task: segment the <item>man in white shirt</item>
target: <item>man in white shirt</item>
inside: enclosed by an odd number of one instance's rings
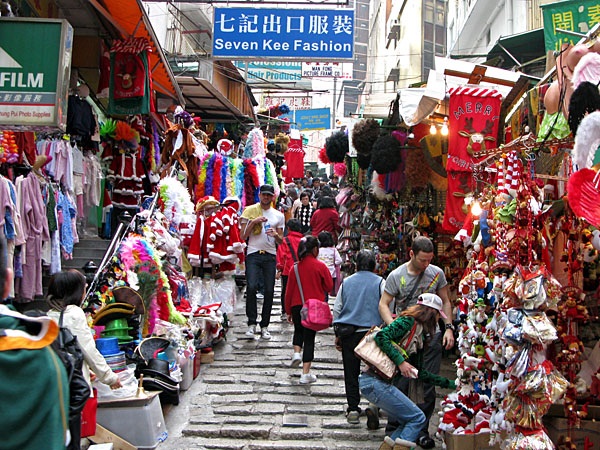
[[[260,334],[263,339],[270,339],[271,335],[268,330],[273,302],[276,270],[276,247],[283,241],[284,215],[272,206],[275,192],[274,187],[270,185],[262,185],[259,191],[259,203],[249,206],[245,208],[240,219],[242,239],[247,240],[246,273],[247,286],[246,291],[246,312],[249,329],[246,333],[246,337],[253,338],[256,333],[257,317],[257,292],[261,275],[264,283],[264,297],[261,314],[260,327]]]

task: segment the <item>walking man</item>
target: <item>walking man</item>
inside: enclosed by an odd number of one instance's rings
[[[410,260],[391,272],[386,280],[384,291],[379,303],[379,310],[381,317],[386,324],[390,324],[394,319],[393,315],[398,315],[408,307],[416,304],[418,297],[424,293],[435,293],[443,300],[443,311],[446,317],[443,330],[437,329],[435,334],[424,354],[423,368],[433,374],[439,374],[442,355],[442,346],[448,350],[454,346],[454,328],[452,324],[452,308],[448,294],[448,284],[443,270],[437,266],[431,264],[434,254],[434,247],[432,241],[423,235],[414,239],[410,252]],[[426,421],[421,430],[417,443],[421,447],[425,449],[433,448],[435,444],[428,432],[430,418],[435,408],[435,386],[427,383],[424,386],[424,403],[417,404],[426,416]],[[408,379],[401,377],[399,388],[408,395]]]
[[[270,339],[271,335],[268,330],[273,302],[276,270],[276,246],[282,242],[284,225],[284,215],[272,206],[275,191],[273,186],[264,184],[259,191],[259,202],[245,208],[240,219],[242,236],[243,241],[247,239],[247,256],[245,261],[247,286],[246,291],[246,307],[247,323],[249,328],[245,335],[249,338],[253,338],[257,331],[257,293],[261,276],[264,284],[264,296],[261,314],[260,327],[260,334],[263,339]]]

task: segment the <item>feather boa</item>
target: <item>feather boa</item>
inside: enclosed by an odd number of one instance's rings
[[[577,165],[578,169],[591,168],[594,160],[595,154],[600,144],[600,111],[595,111],[586,116],[580,123],[576,137],[574,147],[572,151],[573,157],[573,162]]]
[[[245,207],[244,189],[245,167],[244,161],[241,159],[235,159],[235,167],[234,174],[235,174],[234,181],[234,195],[243,201],[242,207]]]
[[[214,161],[213,175],[212,190],[211,195],[213,195],[218,201],[222,200],[219,197],[221,189],[221,178],[222,174],[221,170],[223,166],[223,156],[215,152]]]
[[[259,187],[264,184],[265,184],[266,176],[265,170],[266,166],[266,157],[260,157],[260,156],[252,159],[252,161],[256,169],[257,174],[258,178],[258,184],[255,185],[255,187]]]
[[[277,175],[275,167],[271,160],[266,159],[266,165],[265,172],[266,176],[265,179],[266,184],[270,184],[270,185],[274,186],[275,194],[275,199],[279,198],[280,192],[280,188],[277,179]]]
[[[209,196],[213,196],[213,186],[214,170],[216,155],[213,151],[207,165],[205,185],[204,189],[205,195]]]
[[[251,159],[246,159],[244,162],[245,171],[244,184],[244,191],[245,205],[252,205],[258,201],[258,189],[257,189],[260,185],[260,181],[256,167]]]
[[[228,196],[228,188],[229,184],[228,180],[229,170],[229,163],[230,159],[227,157],[223,157],[221,172],[221,177],[220,196],[219,200],[222,201]]]
[[[249,132],[248,136],[244,150],[244,159],[251,158],[255,157],[262,153],[263,155],[265,154],[264,141],[264,136],[262,130],[257,127]]]
[[[196,190],[196,198],[200,199],[206,195],[205,192],[206,178],[209,161],[210,161],[211,154],[210,152],[205,155],[201,161],[200,166],[198,182]]]
[[[170,177],[164,177],[159,184],[159,194],[160,200],[159,204],[162,205],[161,211],[169,221],[178,226],[181,218],[185,215],[194,213],[194,206],[191,200],[189,192],[186,187],[181,184],[177,179]]]

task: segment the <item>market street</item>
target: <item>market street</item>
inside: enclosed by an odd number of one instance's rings
[[[292,449],[378,449],[383,439],[386,419],[382,417],[380,430],[369,431],[366,426],[366,417],[361,417],[360,426],[347,423],[344,413],[346,407],[341,355],[335,348],[332,328],[317,334],[313,372],[319,377],[317,382],[307,386],[299,384],[300,368],[290,369],[292,325],[280,321],[280,286],[277,282],[270,329],[272,340],[247,340],[244,335],[247,328],[244,311],[245,306],[243,294],[239,295],[227,340],[215,345],[215,363],[202,365],[199,375],[189,390],[180,394],[180,405],[164,408],[169,438],[159,446],[158,450],[207,449],[236,450],[267,449],[277,450]],[[454,377],[452,365],[453,356],[443,360],[442,375]],[[429,433],[434,436],[439,416],[433,415]],[[449,392],[438,389],[438,408],[442,393]],[[307,426],[292,425],[305,419]],[[442,441],[436,440],[436,448],[442,448]],[[360,407],[365,408],[367,404],[364,398]]]

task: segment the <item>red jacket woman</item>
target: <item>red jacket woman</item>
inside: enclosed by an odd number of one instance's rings
[[[320,232],[327,231],[331,233],[334,239],[334,242],[337,243],[337,238],[341,228],[339,225],[339,216],[338,212],[335,208],[335,203],[332,197],[321,197],[319,200],[319,206],[312,216],[311,221],[311,232],[314,237],[318,236]]]
[[[317,381],[317,377],[309,372],[314,356],[315,331],[304,327],[301,323],[302,295],[301,296],[295,271],[293,268],[289,275],[285,298],[285,309],[288,314],[288,320],[294,323],[294,332],[292,342],[294,349],[291,366],[298,367],[303,362],[303,369],[300,378],[300,384],[313,383]],[[309,236],[301,239],[298,250],[298,256],[300,260],[297,266],[299,278],[302,286],[304,299],[315,298],[324,300],[333,286],[333,281],[329,270],[325,264],[317,259],[319,251],[319,242],[315,237]],[[302,355],[299,353],[303,350]]]

